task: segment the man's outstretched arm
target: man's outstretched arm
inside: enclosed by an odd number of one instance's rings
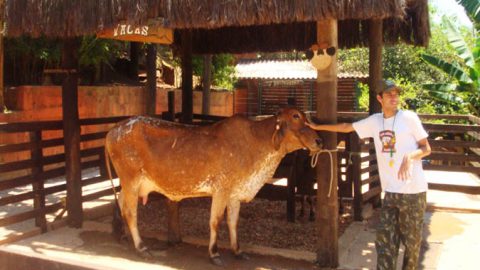
[[[353,132],[354,130],[352,123],[348,123],[328,124],[317,124],[309,122],[307,122],[306,125],[315,130],[324,131],[347,133]]]

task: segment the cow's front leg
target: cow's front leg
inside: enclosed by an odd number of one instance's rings
[[[226,201],[223,197],[217,196],[213,196],[212,199],[211,211],[210,222],[210,234],[209,253],[211,262],[215,265],[219,266],[223,266],[223,263],[218,252],[217,239],[217,235],[218,227],[223,217],[226,206]]]
[[[239,217],[240,205],[240,201],[236,199],[230,199],[229,203],[227,205],[227,220],[229,231],[230,240],[231,248],[236,258],[241,259],[248,259],[248,256],[241,251],[240,246],[238,242],[237,235],[237,228]]]

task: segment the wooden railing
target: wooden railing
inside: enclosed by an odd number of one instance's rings
[[[62,121],[44,121],[42,122],[14,123],[0,123],[0,136],[20,136],[26,139],[18,143],[0,145],[0,160],[6,160],[0,164],[0,207],[23,205],[25,210],[8,213],[0,218],[0,226],[6,226],[33,219],[42,232],[47,230],[47,216],[65,207],[65,201],[60,196],[47,200],[48,195],[57,194],[66,190],[65,175],[65,157],[63,145]],[[470,172],[480,174],[480,119],[472,116],[443,116],[421,115],[422,119],[426,121],[444,120],[448,124],[423,123],[430,135],[430,142],[434,152],[425,161],[425,169]],[[355,133],[339,135],[338,169],[339,197],[353,198],[355,218],[360,221],[362,207],[366,202],[378,200],[381,192],[373,145],[369,140],[359,140]],[[128,117],[81,119],[81,163],[83,173],[94,167],[99,175],[83,175],[82,182],[83,187],[106,181],[104,154],[104,137],[113,124]],[[480,189],[476,186],[430,184],[429,188],[450,191],[457,191],[472,194],[480,194]],[[351,121],[368,116],[364,113],[339,113],[339,122]],[[111,193],[111,187],[82,196],[82,201],[88,201]],[[194,115],[194,119],[199,123],[219,121],[222,117]],[[25,158],[10,160],[4,157],[14,156],[21,152]],[[168,118],[168,113],[162,116]],[[28,204],[29,199],[33,204]]]
[[[0,156],[3,161],[0,165],[0,207],[13,210],[0,217],[0,227],[7,226],[33,219],[42,232],[47,231],[47,214],[54,215],[59,210],[66,207],[66,195],[59,195],[60,192],[66,192],[65,171],[65,159],[62,121],[42,121],[38,122],[4,123],[0,124],[0,136],[7,140],[9,136],[19,136],[25,138],[24,142],[0,145]],[[82,188],[105,181],[107,177],[105,172],[104,141],[107,130],[115,123],[127,117],[115,117],[111,118],[84,119],[80,121],[82,130],[81,139],[81,162],[82,174],[92,168],[101,173],[92,175],[87,174],[82,176]],[[112,193],[111,187],[88,194],[83,194],[82,201],[89,201]],[[59,217],[66,211],[61,211]],[[88,130],[96,130],[93,133]],[[33,200],[33,204],[28,202]],[[92,129],[91,126],[97,126]]]
[[[469,115],[429,115],[419,114],[426,130],[429,134],[429,142],[432,147],[432,154],[424,159],[424,169],[448,171],[469,172],[480,175],[480,118]],[[342,184],[340,177],[344,174],[339,171],[339,196],[346,197],[353,192],[349,189],[353,188],[354,215],[356,220],[362,220],[361,213],[363,205],[367,202],[377,203],[381,193],[378,171],[373,145],[369,140],[360,140],[355,133],[351,133],[347,136],[339,136],[339,140],[344,140],[345,146],[344,152],[339,152],[339,160],[341,160],[340,153],[344,157],[349,156],[352,161],[348,163],[346,184]],[[469,186],[452,183],[448,184],[429,183],[429,189],[446,191],[459,192],[478,195],[480,191],[480,186]],[[339,122],[351,122],[368,116],[368,113],[339,113]]]

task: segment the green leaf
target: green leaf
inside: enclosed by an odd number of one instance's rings
[[[456,2],[464,7],[466,12],[470,18],[474,19],[475,23],[480,23],[480,1],[478,0],[459,0]]]
[[[456,51],[459,57],[463,59],[465,64],[470,67],[474,67],[475,64],[473,55],[465,41],[463,37],[456,26],[452,23],[449,17],[443,16],[442,21],[444,24],[447,37],[451,45]]]
[[[459,67],[449,63],[443,60],[431,55],[426,54],[422,54],[421,57],[424,61],[439,69],[443,71],[449,75],[455,78],[459,81],[470,83],[472,82],[471,78]]]

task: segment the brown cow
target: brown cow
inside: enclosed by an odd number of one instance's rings
[[[222,265],[217,249],[217,228],[227,208],[227,220],[230,236],[231,247],[235,255],[240,258],[244,257],[237,242],[237,225],[239,217],[240,203],[251,201],[265,182],[270,179],[282,158],[289,152],[302,148],[307,148],[314,153],[320,150],[320,140],[315,131],[305,125],[306,118],[304,114],[295,109],[288,108],[281,111],[278,115],[259,121],[252,121],[240,116],[231,117],[210,126],[196,127],[182,125],[147,117],[134,117],[117,125],[106,135],[106,153],[110,157],[119,177],[122,188],[120,195],[119,203],[122,215],[128,226],[136,249],[142,253],[147,252],[140,237],[137,226],[137,206],[139,198],[145,202],[149,193],[153,191],[161,193],[174,202],[186,198],[208,196],[212,197],[210,221],[210,232],[209,255],[214,264]]]

